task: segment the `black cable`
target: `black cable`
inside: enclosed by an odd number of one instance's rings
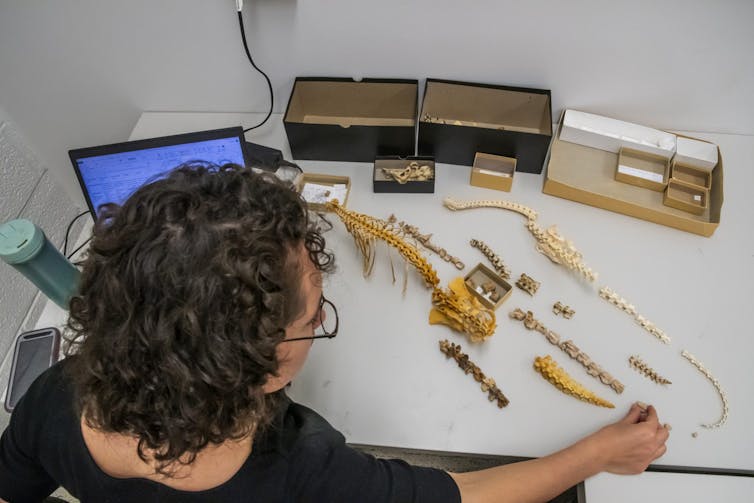
[[[72,257],[88,243],[91,241],[92,237],[90,237],[86,239],[84,243],[83,243],[78,247],[69,255],[66,257],[69,259]]]
[[[254,62],[247,44],[242,13],[239,9],[238,14],[239,23],[243,45],[247,56],[251,64],[265,79],[269,88],[270,100],[270,107],[267,116],[257,125],[244,129],[244,133],[260,127],[266,123],[272,114],[274,100],[273,89],[269,78],[266,73],[261,70]]]
[[[65,255],[67,252],[67,247],[69,238],[69,234],[75,222],[81,217],[91,212],[88,209],[87,211],[83,212],[72,219],[68,226],[66,230],[64,242],[63,247],[63,254]]]

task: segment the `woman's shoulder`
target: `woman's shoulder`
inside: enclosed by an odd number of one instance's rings
[[[287,455],[295,452],[320,451],[327,448],[340,445],[345,443],[345,438],[322,416],[310,408],[285,397],[282,402],[276,419],[255,445],[254,449],[265,450],[275,450]]]
[[[12,416],[16,418],[16,422],[28,428],[27,433],[35,437],[41,433],[46,432],[50,433],[70,425],[75,419],[72,387],[70,379],[67,374],[66,369],[70,362],[65,359],[56,363],[37,377],[24,395],[19,401],[14,410]]]
[[[68,398],[67,402],[71,402],[73,393],[70,379],[66,370],[71,363],[71,357],[57,362],[37,377],[20,400],[16,408],[22,408],[30,402],[36,407],[52,406],[53,404],[60,403],[61,398],[66,397]]]

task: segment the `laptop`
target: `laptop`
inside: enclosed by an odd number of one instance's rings
[[[146,183],[152,182],[166,175],[180,164],[190,161],[206,161],[219,165],[230,163],[248,166],[249,162],[246,151],[243,130],[240,126],[229,128],[182,134],[87,148],[70,150],[69,155],[91,214],[96,216],[99,206],[108,203],[122,204],[133,192]]]

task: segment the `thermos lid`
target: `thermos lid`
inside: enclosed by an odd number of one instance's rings
[[[45,242],[45,237],[43,231],[29,220],[23,219],[16,219],[0,225],[0,256],[7,264],[17,264],[27,262],[40,252]]]

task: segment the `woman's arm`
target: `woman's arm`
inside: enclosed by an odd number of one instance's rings
[[[635,474],[644,471],[651,462],[666,452],[665,443],[669,435],[668,428],[661,425],[655,409],[651,406],[645,411],[635,403],[625,418],[600,430],[569,447],[546,457],[474,472],[450,474],[459,488],[463,503],[504,502],[537,502],[546,501],[560,494],[570,487],[591,476],[603,471],[620,474]]]

